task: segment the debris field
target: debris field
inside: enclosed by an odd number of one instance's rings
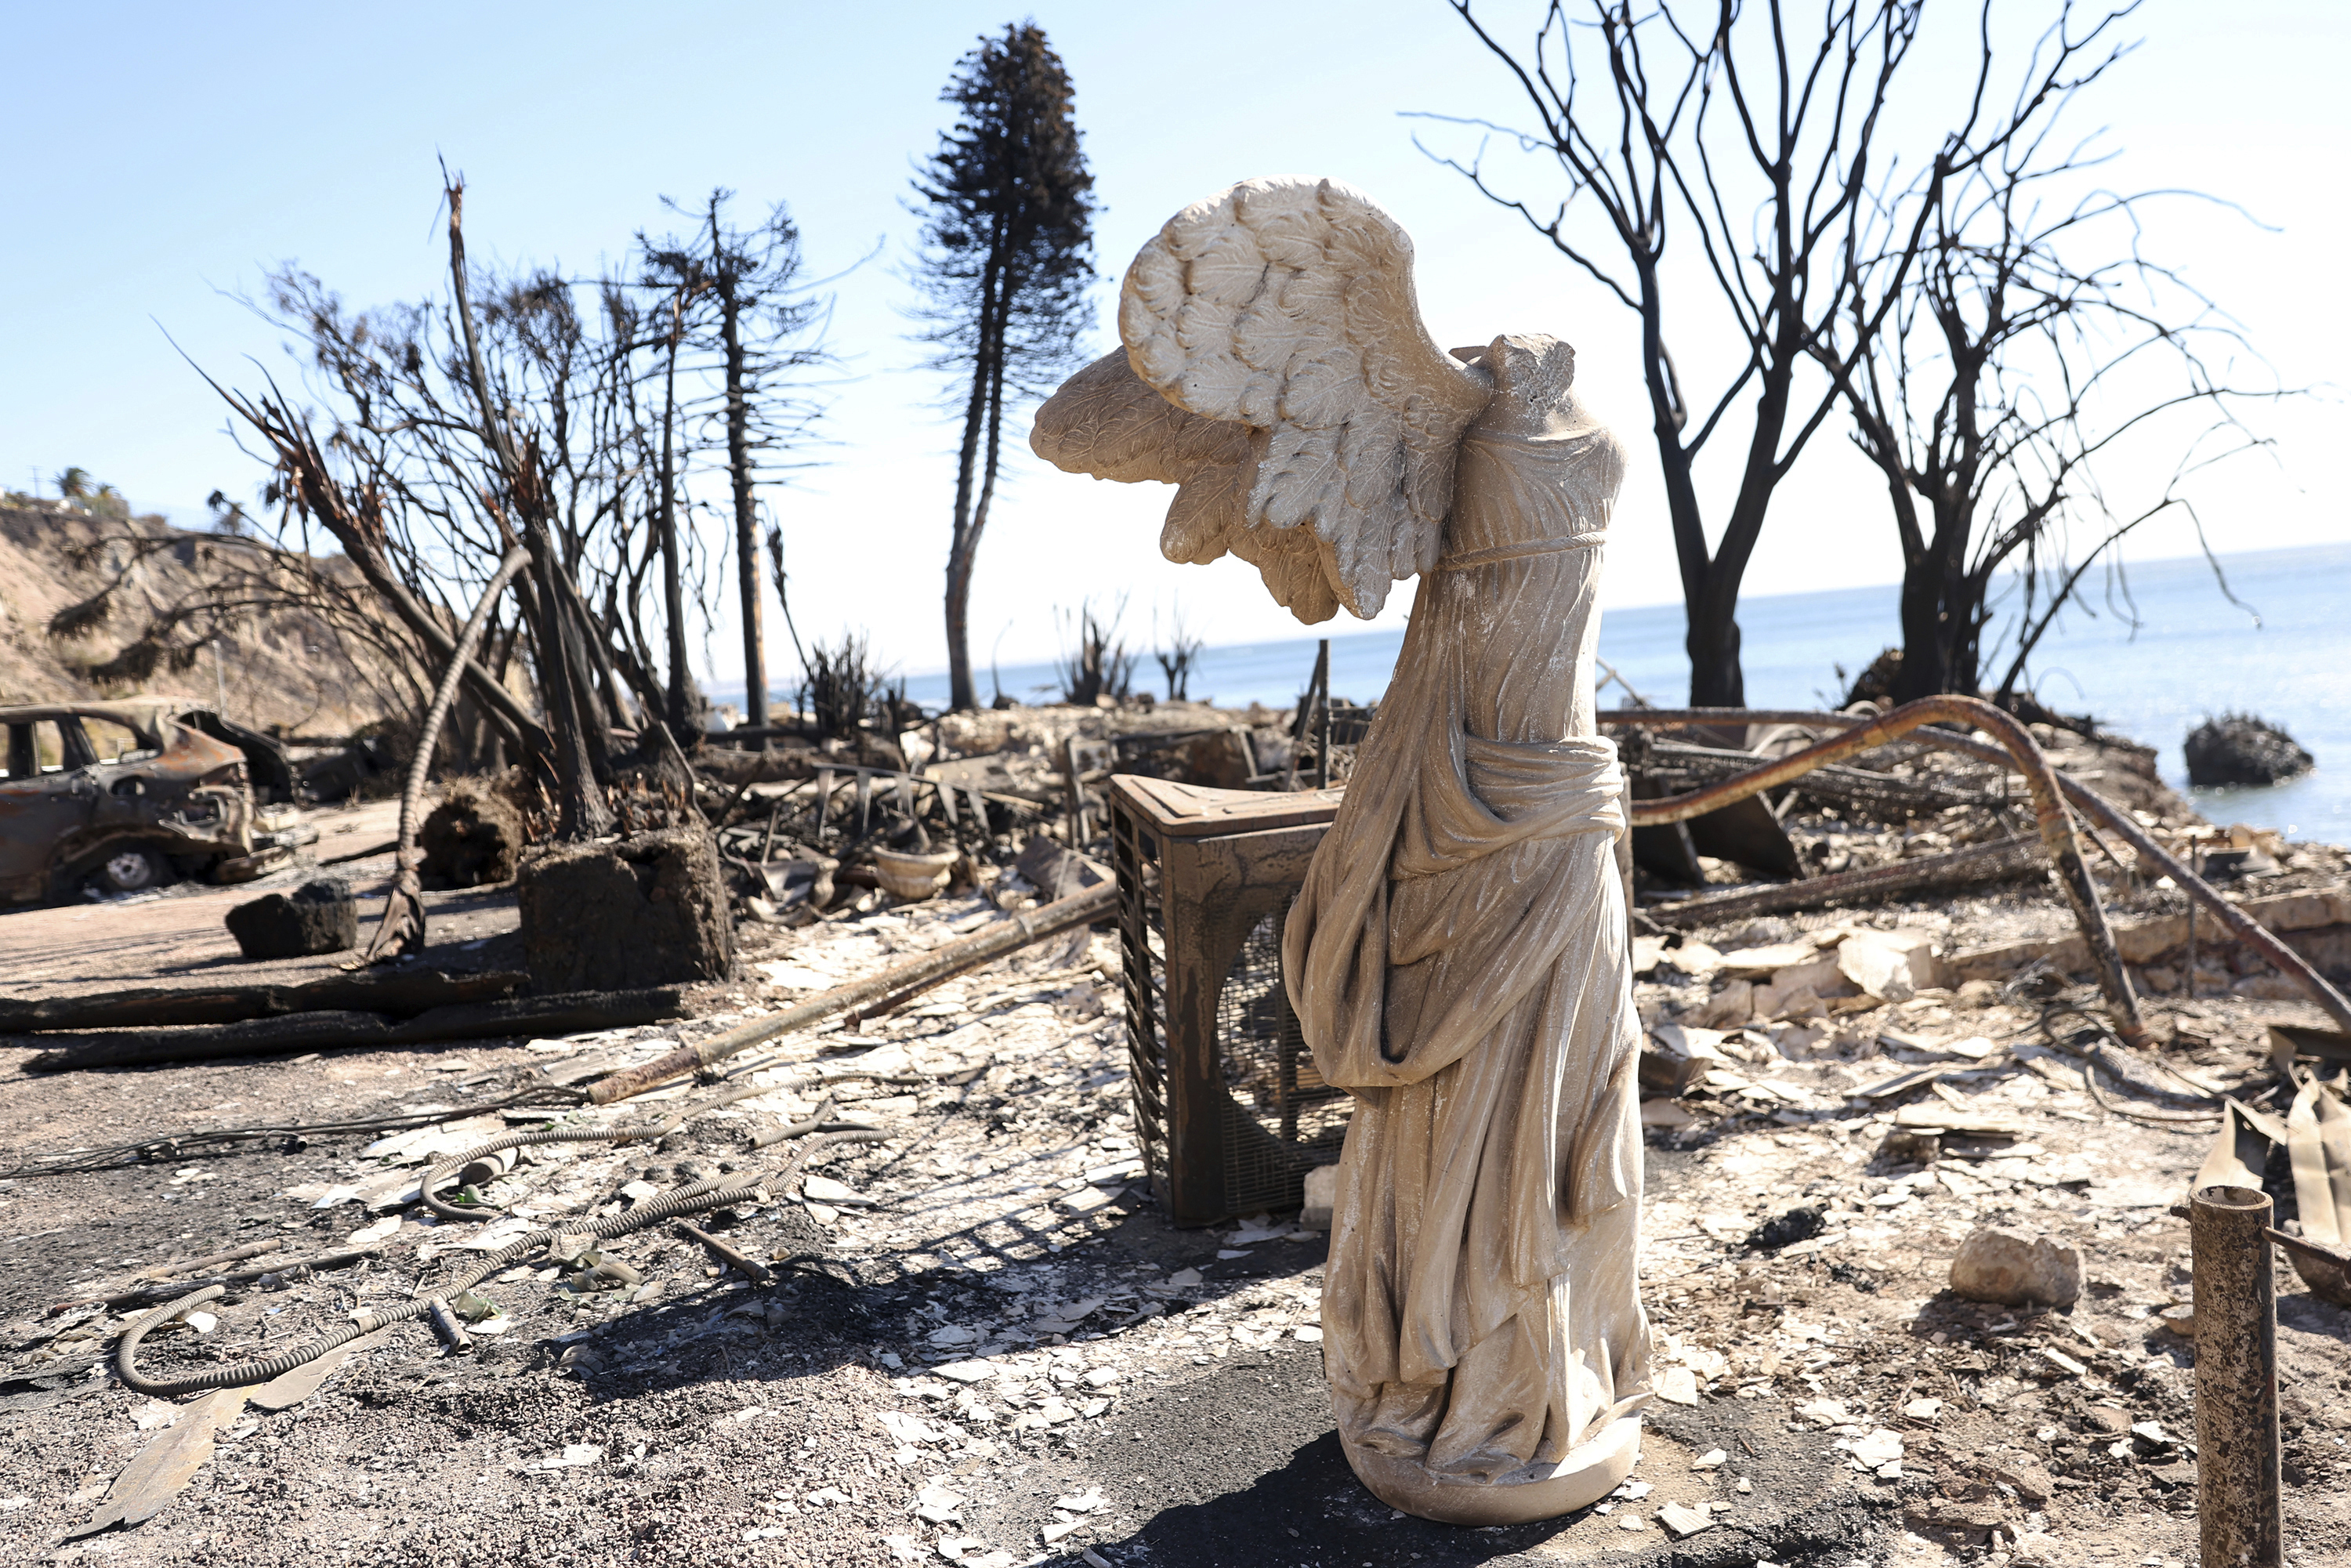
[[[340,1051],[94,1073],[29,1073],[32,1036],[0,1088],[5,1160],[141,1139],[148,1159],[0,1184],[0,1541],[17,1561],[444,1563],[2185,1563],[2194,1559],[2193,1322],[2180,1201],[2212,1141],[2218,1094],[2284,1114],[2273,1030],[2327,1022],[2219,946],[2189,967],[2170,942],[2132,957],[2167,1071],[2116,1066],[2074,1027],[2097,993],[2066,976],[2063,905],[2043,887],[1656,926],[1635,942],[1649,1152],[1642,1259],[1660,1393],[1635,1480],[1593,1511],[1546,1524],[1468,1532],[1391,1514],[1352,1481],[1333,1438],[1317,1354],[1322,1236],[1290,1213],[1176,1231],[1155,1210],[1128,1101],[1116,943],[1081,926],[875,1011],[779,1038],[699,1076],[601,1107],[542,1094],[641,1063],[977,929],[1050,892],[980,864],[969,890],[908,901],[880,887],[773,899],[740,925],[741,980],[690,988],[684,1019],[559,1039]],[[2351,1318],[2279,1268],[2287,1532],[2296,1563],[2327,1563],[2351,1528]],[[451,1296],[445,1330],[419,1318],[374,1332],[309,1373],[181,1402],[138,1395],[110,1374],[121,1328],[209,1279],[228,1282],[139,1346],[142,1376],[166,1380],[278,1354],[545,1229],[557,1240]],[[1974,1302],[1950,1290],[1953,1256],[1987,1227],[2079,1249],[2078,1298],[2057,1305]],[[130,925],[193,899],[13,916],[66,990],[88,987],[63,922]],[[2247,904],[2343,897],[2340,852],[2279,845]],[[475,889],[482,910],[434,937],[486,965],[514,943],[511,904]],[[2111,865],[2105,888],[2118,934],[2179,917],[2179,897]],[[212,1127],[405,1121],[392,1127],[291,1133],[178,1156],[164,1140]],[[715,1181],[743,1191],[720,1209],[627,1228],[677,1187]],[[606,1135],[503,1151],[444,1172],[436,1214],[419,1186],[476,1145],[519,1131]],[[365,895],[389,877],[383,855],[343,868]],[[2262,1174],[2293,1223],[2283,1151]]]

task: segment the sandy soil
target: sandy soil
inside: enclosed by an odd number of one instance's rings
[[[557,1145],[484,1193],[539,1220],[610,1212],[714,1171],[784,1171],[789,1142],[751,1151],[755,1134],[834,1107],[889,1135],[822,1152],[814,1192],[793,1177],[706,1223],[778,1273],[767,1288],[715,1274],[705,1252],[660,1226],[608,1246],[641,1280],[605,1292],[547,1266],[508,1270],[478,1291],[499,1308],[464,1356],[402,1324],[290,1410],[238,1412],[188,1488],[145,1524],[68,1542],[172,1411],[115,1384],[100,1362],[125,1315],[47,1309],[128,1287],[137,1270],[272,1237],[300,1258],[370,1237],[383,1249],[361,1266],[262,1281],[210,1304],[214,1326],[155,1335],[141,1354],[150,1375],[263,1355],[415,1288],[482,1234],[401,1202],[427,1158],[507,1125],[500,1115],[465,1117],[441,1143],[324,1137],[0,1186],[0,1542],[13,1560],[149,1563],[889,1563],[1356,1565],[1592,1562],[1681,1564],[2184,1563],[2194,1561],[2192,1348],[2159,1322],[2187,1288],[2185,1228],[2169,1215],[2207,1140],[2107,1117],[2057,1061],[2033,1064],[2037,1006],[1979,992],[1850,1019],[1848,1045],[1756,1060],[1683,1102],[1654,1102],[1644,1266],[1666,1384],[1631,1494],[1565,1521],[1472,1532],[1395,1516],[1353,1482],[1333,1438],[1316,1351],[1322,1238],[1277,1215],[1208,1232],[1168,1229],[1139,1185],[1111,943],[1077,933],[949,984],[896,1017],[793,1040],[734,1066],[760,1093],[704,1114],[658,1145]],[[47,1077],[0,1075],[0,1142],[8,1157],[204,1126],[477,1104],[583,1053],[649,1055],[938,940],[991,913],[978,901],[948,901],[749,936],[746,982],[698,990],[692,1020],[597,1037]],[[2280,1331],[2292,1562],[2351,1563],[2351,1318],[2281,1276]],[[2000,1049],[1943,1082],[1968,1111],[2013,1120],[2020,1134],[1909,1165],[1883,1149],[1898,1104],[1855,1093],[1892,1072],[1867,1023],[1943,1038],[1984,1034]],[[2011,1311],[1959,1301],[1945,1288],[1952,1249],[1980,1222],[2047,1230],[2084,1248],[2088,1290],[2071,1311]],[[130,909],[0,916],[0,937],[83,984],[150,918],[174,921],[174,973],[193,973],[204,894]],[[2258,1093],[2263,1020],[2291,1009],[2234,997],[2163,1010],[2180,1065]],[[684,1083],[581,1120],[626,1126],[695,1105],[713,1090]],[[1775,1250],[1747,1244],[1757,1225],[1800,1206],[1823,1210],[1822,1234]],[[493,897],[434,930],[454,944],[506,918]],[[1678,1542],[1659,1522],[1666,1503],[1708,1508],[1711,1526]],[[924,1077],[919,1084],[807,1082],[847,1064]],[[56,927],[125,919],[78,945]]]

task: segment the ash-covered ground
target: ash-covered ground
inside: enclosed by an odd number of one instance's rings
[[[2163,1317],[2188,1299],[2186,1227],[2172,1217],[2210,1133],[2141,1125],[2104,1110],[2041,1025],[2052,995],[1985,982],[1925,987],[1897,1004],[1820,985],[1793,1018],[1729,1017],[1740,942],[1755,935],[1826,953],[1851,928],[1933,923],[1925,905],[1643,945],[1643,1010],[1658,1024],[1713,1017],[1712,1063],[1680,1098],[1651,1100],[1644,1270],[1664,1377],[1635,1481],[1603,1507],[1543,1525],[1468,1531],[1395,1515],[1355,1485],[1338,1452],[1318,1363],[1321,1236],[1275,1214],[1203,1232],[1170,1229],[1149,1199],[1129,1106],[1115,945],[1081,930],[946,983],[896,1014],[785,1039],[727,1072],[592,1112],[462,1114],[528,1083],[647,1058],[984,924],[998,909],[977,896],[898,906],[878,897],[799,929],[747,925],[746,981],[696,992],[691,1019],[587,1038],[0,1079],[0,1139],[10,1157],[214,1126],[446,1107],[455,1119],[419,1134],[268,1140],[224,1154],[16,1182],[0,1190],[0,1533],[11,1560],[183,1563],[852,1563],[1372,1564],[1583,1562],[1697,1564],[2187,1563],[2195,1560],[2192,1347]],[[103,1360],[134,1308],[55,1307],[132,1290],[152,1266],[274,1239],[256,1264],[373,1245],[361,1264],[244,1283],[141,1350],[150,1375],[271,1355],[531,1227],[626,1213],[684,1181],[764,1170],[775,1186],[701,1223],[776,1275],[753,1285],[663,1224],[603,1245],[604,1269],[517,1266],[481,1284],[471,1353],[449,1354],[421,1322],[392,1327],[288,1408],[231,1410],[191,1481],[146,1522],[72,1541],[129,1465],[190,1410],[120,1386]],[[2351,1561],[2351,1318],[2280,1274],[2288,1534],[2297,1565]],[[2274,1099],[2267,1026],[2318,1017],[2298,1005],[2233,994],[2149,1004],[2167,1061],[2216,1089]],[[756,1089],[655,1144],[540,1145],[479,1191],[502,1218],[438,1222],[413,1201],[426,1163],[515,1126],[645,1125],[743,1086]],[[1952,1251],[1978,1224],[2046,1232],[2083,1249],[2086,1288],[2070,1310],[2011,1310],[1962,1301],[1947,1289]],[[882,1134],[823,1147],[796,1170],[792,1137],[753,1148],[758,1135],[819,1118]]]

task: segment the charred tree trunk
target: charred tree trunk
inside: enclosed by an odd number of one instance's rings
[[[676,406],[675,382],[678,355],[684,332],[682,299],[674,297],[665,364],[658,525],[662,562],[668,666],[666,718],[673,734],[683,744],[694,716],[692,712],[680,552],[676,521],[675,426]]]
[[[945,612],[951,678],[951,706],[967,711],[978,707],[969,653],[968,604],[979,536],[985,522],[985,502],[976,507],[984,434],[1001,398],[1000,309],[1004,271],[1001,256],[991,253],[983,281],[983,313],[959,455],[958,481],[946,575]],[[994,462],[991,451],[986,486],[992,491]]]
[[[726,287],[719,291],[729,471],[735,516],[739,591],[744,637],[747,724],[764,728],[769,722],[758,570],[758,549],[749,443],[747,359],[740,329],[741,301],[734,287]],[[713,207],[714,251],[716,246],[716,216]]]
[[[486,444],[495,458],[509,511],[521,519],[525,543],[531,556],[541,685],[552,737],[560,809],[560,835],[569,841],[600,837],[611,830],[611,813],[600,783],[609,762],[601,729],[591,754],[588,723],[594,696],[573,674],[586,664],[557,580],[560,569],[546,518],[546,500],[538,473],[528,465],[492,398],[470,306],[462,225],[463,185],[447,188],[453,298],[467,354],[468,371]]]

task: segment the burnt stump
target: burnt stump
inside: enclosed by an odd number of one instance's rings
[[[225,924],[246,960],[297,957],[345,950],[357,945],[359,922],[356,902],[348,884],[336,878],[317,878],[287,893],[273,893],[233,907],[225,915]]]
[[[499,780],[463,779],[452,782],[421,828],[419,841],[423,854],[420,873],[423,886],[435,889],[461,889],[506,882],[515,876],[527,835],[523,815],[510,785]]]
[[[526,964],[540,992],[623,989],[731,977],[734,967],[733,919],[714,841],[705,827],[684,825],[608,841],[546,844],[529,851],[521,862],[516,888]]]

